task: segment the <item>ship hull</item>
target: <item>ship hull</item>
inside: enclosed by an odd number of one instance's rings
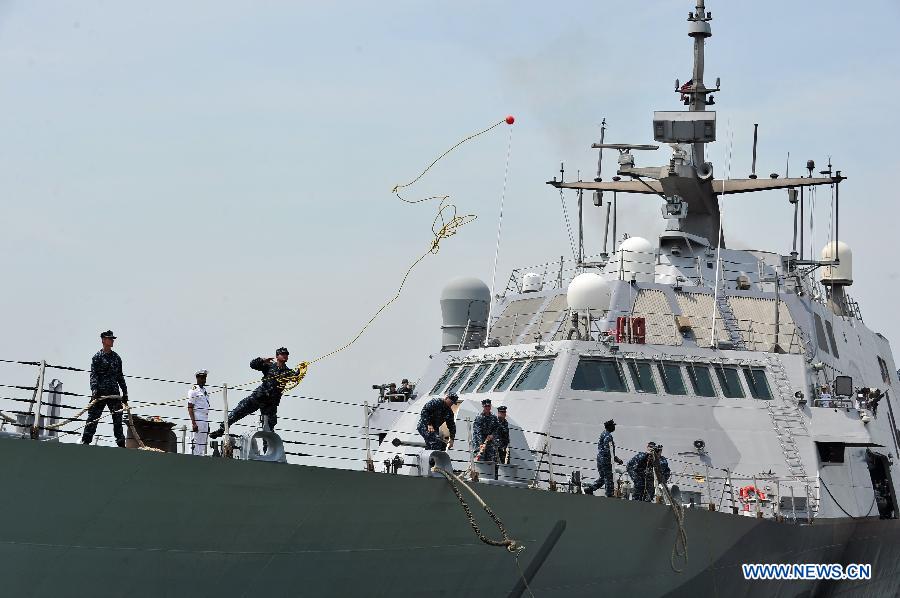
[[[0,496],[0,587],[5,595],[26,596],[304,596],[503,596],[513,594],[525,571],[537,568],[529,588],[537,596],[633,595],[638,596],[895,596],[900,588],[900,526],[897,521],[818,520],[814,525],[795,525],[701,510],[686,510],[688,559],[674,572],[670,559],[677,525],[667,506],[482,484],[475,487],[502,520],[512,537],[526,546],[518,561],[504,549],[486,545],[477,539],[446,480],[271,463],[239,461],[0,438],[0,466],[5,484]],[[813,562],[872,563],[873,579],[867,582],[744,581],[740,564],[751,563]],[[482,511],[476,515],[488,537],[500,534]]]

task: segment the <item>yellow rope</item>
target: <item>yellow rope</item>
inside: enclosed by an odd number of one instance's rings
[[[461,216],[457,215],[456,206],[447,202],[446,196],[441,202],[432,224],[432,231],[434,236],[428,249],[415,260],[406,270],[394,295],[378,309],[352,339],[342,346],[310,361],[309,363],[316,363],[348,348],[357,341],[382,312],[399,298],[411,272],[417,265],[429,255],[433,255],[439,252],[441,241],[455,235],[460,227],[470,223],[476,219],[475,214],[468,214]]]
[[[398,190],[412,186],[417,182],[433,167],[442,159],[459,147],[469,141],[477,137],[490,131],[505,122],[508,122],[508,118],[501,120],[489,127],[463,138],[444,152],[434,160],[416,177],[407,183],[395,185],[392,191],[401,201],[413,204],[422,202],[438,198],[445,199],[450,196],[432,196],[416,200],[408,200],[400,196]]]
[[[455,235],[461,227],[472,222],[478,217],[474,214],[458,215],[456,206],[449,202],[449,195],[436,195],[414,200],[406,199],[399,194],[399,190],[410,187],[416,183],[440,161],[450,153],[465,143],[482,135],[505,123],[512,124],[512,117],[508,117],[460,140],[433,160],[428,166],[409,182],[393,186],[392,193],[404,203],[415,204],[435,199],[441,200],[432,223],[433,238],[427,250],[416,259],[406,270],[394,295],[377,309],[373,315],[349,341],[340,347],[311,360],[302,362],[295,368],[285,373],[274,377],[282,391],[290,390],[299,385],[307,373],[309,366],[343,351],[353,345],[382,313],[399,298],[413,269],[429,255],[438,254],[442,241]],[[230,388],[239,389],[257,383],[257,381],[250,381]]]

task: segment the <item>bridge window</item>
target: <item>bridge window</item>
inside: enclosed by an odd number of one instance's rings
[[[766,377],[765,370],[762,368],[744,367],[745,378],[752,397],[758,399],[770,400],[773,398]]]
[[[816,336],[819,349],[827,353],[829,352],[828,343],[826,339],[822,319],[817,313],[813,313],[816,332]]]
[[[627,390],[622,370],[618,362],[610,360],[582,359],[577,365],[571,386],[573,390],[603,391],[610,392],[626,392]]]
[[[546,359],[531,361],[527,366],[515,384],[511,388],[512,391],[536,390],[541,390],[546,387],[553,365],[553,360]]]
[[[698,364],[688,363],[687,368],[688,375],[692,385],[694,393],[698,396],[703,397],[715,397],[716,393],[712,383],[709,371],[707,366]]]
[[[680,365],[673,363],[663,363],[658,365],[658,369],[666,392],[671,395],[686,395],[687,391],[683,379]]]
[[[438,380],[434,386],[431,390],[430,394],[437,394],[441,392],[441,391],[458,369],[458,366],[450,366]]]
[[[483,363],[478,366],[460,391],[461,394],[472,392],[492,365],[488,363]]]
[[[627,361],[636,392],[651,393],[657,393],[656,385],[652,375],[652,371],[649,362],[638,361]]]
[[[500,378],[494,390],[496,392],[506,391],[515,379],[517,375],[524,365],[524,361],[519,360],[513,362]]]
[[[832,352],[835,358],[839,358],[839,353],[836,342],[833,330],[832,323],[826,320],[825,325]]]
[[[461,387],[467,376],[471,371],[473,369],[472,366],[466,366],[462,367],[451,383],[447,388],[445,392],[448,393],[455,393]]]
[[[877,355],[877,359],[883,381],[889,385],[891,384],[891,379],[890,372],[887,365],[886,361],[881,357]]]
[[[484,380],[478,388],[477,392],[482,393],[490,391],[497,379],[504,369],[508,366],[509,362],[499,362],[493,366],[493,367],[484,379]]]
[[[717,377],[723,393],[726,398],[744,398],[744,393],[740,381],[737,368],[733,367],[719,366],[716,370]]]

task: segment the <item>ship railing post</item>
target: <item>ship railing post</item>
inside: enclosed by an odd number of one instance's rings
[[[228,398],[227,399],[228,386],[226,382],[223,386],[223,397],[224,421],[223,457],[232,459],[233,450],[230,433],[229,419]]]
[[[820,476],[818,472],[816,473],[815,490],[814,501],[816,508],[816,514],[820,503],[820,495],[821,491]]]
[[[470,479],[477,482],[477,473],[474,467],[474,459],[475,457],[473,448],[472,425],[472,419],[468,417],[465,419],[467,428],[467,441],[470,447],[469,454],[469,471]]]
[[[796,523],[797,518],[796,515],[795,498],[794,489],[794,485],[792,484],[790,485],[791,499],[791,507],[793,523]],[[808,504],[807,507],[808,509]]]
[[[774,505],[773,509],[773,513],[774,517],[777,521],[781,521],[780,506],[780,479],[776,477],[776,488]]]
[[[714,510],[714,505],[712,497],[711,490],[709,474],[709,465],[706,465],[706,469],[705,482],[707,493],[707,510]]]
[[[180,427],[181,435],[181,453],[186,455],[186,433],[187,429],[185,423]]]
[[[31,429],[31,438],[36,440],[39,436],[39,431],[42,403],[42,399],[46,364],[45,360],[41,360],[39,367],[39,374],[36,386],[35,396],[33,405],[34,409],[34,414]]]
[[[808,480],[805,485],[806,489],[807,523],[812,525],[812,518],[811,497]]]
[[[370,411],[367,399],[364,403],[365,440],[366,456],[366,470],[372,472],[374,471],[374,464],[371,452],[370,438]]]
[[[547,453],[548,459],[548,490],[555,492],[557,488],[556,483],[554,476],[553,463],[550,439],[549,435],[545,445]]]
[[[762,515],[760,508],[760,495],[757,478],[754,473],[753,480],[753,484],[755,500],[755,505],[756,517],[761,519]]]

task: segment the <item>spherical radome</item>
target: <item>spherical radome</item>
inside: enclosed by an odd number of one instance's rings
[[[611,284],[596,273],[584,273],[575,277],[569,284],[567,292],[567,301],[570,308],[577,310],[605,310],[609,308],[611,293]]]
[[[620,245],[620,250],[626,252],[646,254],[654,254],[655,252],[652,244],[645,238],[635,236],[624,240]]]

